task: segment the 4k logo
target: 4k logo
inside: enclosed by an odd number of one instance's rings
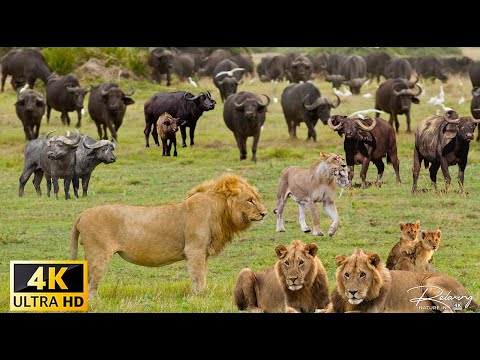
[[[11,291],[10,302],[10,310],[15,311],[87,311],[88,289],[87,261],[83,260],[67,260],[65,261],[10,261],[10,268]]]

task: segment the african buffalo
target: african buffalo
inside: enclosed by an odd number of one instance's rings
[[[146,125],[144,131],[146,147],[149,147],[149,135],[151,133],[156,145],[160,146],[156,127],[156,123],[159,117],[167,111],[171,116],[185,121],[185,123],[180,125],[182,137],[182,147],[186,147],[186,127],[190,127],[190,145],[194,145],[194,135],[197,122],[200,117],[205,111],[209,111],[214,109],[216,102],[211,96],[209,92],[201,92],[196,96],[189,92],[181,91],[174,92],[155,93],[144,105],[144,112]]]
[[[252,150],[252,161],[257,162],[256,152],[262,128],[265,121],[267,108],[270,103],[270,99],[266,94],[267,104],[263,103],[258,95],[248,92],[242,91],[230,96],[225,103],[223,115],[225,123],[234,134],[240,154],[240,160],[244,160],[247,156],[246,143],[248,137],[253,137]]]
[[[148,64],[152,69],[152,75],[155,81],[161,84],[161,77],[165,74],[167,78],[167,86],[171,86],[171,73],[173,69],[174,63],[173,58],[175,57],[171,51],[161,47],[153,49],[150,53],[148,60]]]
[[[412,66],[407,59],[403,58],[394,58],[387,62],[385,69],[385,75],[386,79],[395,79],[399,78],[408,80],[409,81],[411,77],[413,71]]]
[[[480,119],[480,87],[476,87],[472,89],[471,112],[474,119]],[[480,141],[480,128],[479,126],[476,141]]]
[[[472,85],[473,88],[478,87],[480,87],[480,61],[476,62],[474,62],[470,65],[469,70],[469,77],[471,81]]]
[[[209,55],[201,59],[199,71],[198,72],[200,76],[211,76],[216,66],[219,62],[232,56],[230,50],[224,49],[217,49],[212,51]]]
[[[307,56],[300,55],[293,58],[289,65],[289,74],[290,78],[293,83],[305,82],[311,79],[313,71],[313,64]]]
[[[21,50],[10,50],[1,60],[2,69],[1,88],[1,92],[3,92],[7,75],[12,75],[12,85],[15,91],[17,90],[16,86],[19,81],[28,83],[30,89],[33,89],[37,78],[40,78],[47,85],[48,78],[52,73],[41,52],[34,49],[25,49]]]
[[[21,121],[24,129],[26,140],[33,140],[38,138],[41,120],[45,112],[46,103],[44,97],[34,90],[30,89],[27,89],[18,93],[15,105],[16,114]]]
[[[396,182],[400,184],[399,163],[397,152],[396,139],[393,127],[386,121],[378,117],[374,118],[367,117],[364,119],[339,115],[332,115],[328,121],[328,126],[335,131],[341,136],[345,135],[344,146],[348,168],[348,179],[351,184],[354,174],[354,164],[362,164],[360,175],[362,183],[361,188],[366,188],[366,176],[370,161],[376,165],[378,173],[375,185],[381,187],[381,181],[384,170],[384,165],[382,158],[386,156],[387,162],[392,164],[396,175]]]
[[[76,125],[78,129],[81,125],[81,121],[84,99],[86,94],[91,90],[81,87],[78,79],[75,74],[71,73],[64,76],[50,76],[47,83],[47,92],[46,96],[47,104],[47,125],[50,118],[50,113],[52,108],[60,112],[61,112],[61,120],[64,125],[70,126],[70,120],[68,112],[76,111],[78,115],[78,121]]]
[[[381,51],[377,51],[367,54],[365,58],[367,68],[367,76],[372,80],[375,76],[378,83],[380,83],[380,77],[383,76],[385,77],[385,67],[387,63],[391,60],[391,56],[386,53],[387,52]]]
[[[224,102],[228,97],[228,96],[237,92],[237,87],[240,83],[244,69],[240,67],[236,63],[229,59],[225,59],[218,63],[214,70],[212,74],[214,84],[219,90],[222,102]]]
[[[417,184],[422,161],[424,161],[425,168],[428,168],[430,162],[430,178],[436,191],[437,189],[436,181],[438,169],[441,167],[444,179],[447,192],[451,182],[451,177],[448,170],[449,166],[458,164],[459,169],[458,174],[458,180],[460,187],[460,192],[463,192],[464,176],[464,172],[467,164],[470,141],[474,139],[474,134],[475,128],[480,121],[471,117],[459,117],[455,111],[449,110],[442,116],[430,116],[420,122],[416,130],[415,135],[414,163],[412,168],[413,178],[412,194],[418,193]]]
[[[428,55],[430,56],[424,56],[417,58],[415,65],[415,69],[418,75],[423,78],[426,79],[430,78],[434,82],[436,78],[443,82],[447,82],[448,78],[443,69],[442,62],[438,58]]]
[[[343,74],[343,65],[345,60],[347,56],[341,53],[334,53],[336,54],[331,54],[328,58],[326,71],[327,69],[326,82],[332,82],[333,87],[337,89],[341,86],[345,78]]]
[[[393,127],[393,123],[395,120],[395,127],[397,134],[399,131],[399,126],[398,115],[405,114],[407,123],[407,133],[411,133],[410,122],[411,122],[410,113],[411,103],[418,104],[421,102],[418,98],[422,91],[421,87],[415,82],[410,82],[400,78],[395,79],[388,79],[379,86],[376,92],[375,101],[375,108],[386,112],[390,114],[389,122]],[[415,93],[411,88],[416,86],[419,89]],[[376,116],[380,116],[378,112]]]
[[[88,104],[88,110],[91,117],[96,124],[100,139],[107,139],[107,128],[109,129],[112,137],[116,141],[118,142],[117,133],[122,123],[128,105],[134,104],[134,100],[130,98],[135,92],[135,89],[132,85],[130,93],[126,93],[120,88],[118,84],[109,82],[91,88]],[[102,125],[103,127],[103,134],[102,131]]]
[[[322,97],[318,88],[310,82],[299,84],[293,84],[286,87],[283,91],[281,98],[281,104],[290,136],[290,138],[296,138],[296,128],[301,122],[305,123],[308,129],[308,135],[307,140],[312,139],[316,142],[316,134],[315,127],[319,118],[326,125],[330,115],[330,108],[337,108],[340,104],[340,99],[337,95],[337,101],[335,105],[326,97]]]
[[[367,79],[366,74],[367,67],[366,62],[361,56],[355,55],[351,55],[346,58],[343,64],[343,74],[344,78],[343,83],[349,87],[352,94],[360,94],[361,87]]]
[[[254,75],[255,66],[251,56],[246,54],[237,54],[239,55],[234,55],[229,58],[231,60],[237,64],[241,68],[245,69],[245,74],[249,74],[252,78]]]

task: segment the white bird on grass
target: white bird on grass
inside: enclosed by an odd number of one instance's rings
[[[458,104],[463,104],[465,102],[465,98],[463,96],[458,100]]]
[[[190,77],[188,77],[188,81],[193,87],[197,88],[198,86],[194,80]]]
[[[367,94],[362,95],[362,97],[366,98],[370,98],[373,96],[369,93],[365,93]]]
[[[344,92],[341,91],[335,88],[333,88],[333,92],[338,96],[344,97],[348,97],[349,96],[353,94],[348,90],[345,88]]]
[[[444,103],[445,99],[445,94],[442,86],[440,86],[440,90],[439,95],[438,97],[435,96],[429,99],[428,103],[435,106],[435,105],[439,105]]]

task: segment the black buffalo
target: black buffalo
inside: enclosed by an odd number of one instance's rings
[[[212,74],[213,80],[214,85],[219,89],[222,103],[228,98],[228,96],[237,92],[237,88],[240,83],[242,75],[244,71],[238,64],[229,59],[224,59],[218,63],[214,70]]]
[[[282,81],[285,77],[285,70],[288,65],[288,59],[286,55],[276,55],[272,57],[266,57],[262,58],[261,62],[257,68],[257,72],[259,76],[261,81],[272,81],[270,80],[278,81]]]
[[[232,56],[230,50],[224,49],[217,49],[212,51],[209,55],[201,59],[199,71],[198,72],[200,76],[211,76],[216,66],[219,62]]]
[[[385,77],[388,79],[394,79],[399,78],[403,79],[410,80],[413,70],[412,66],[408,60],[404,58],[393,58],[386,64],[385,69]]]
[[[375,109],[387,112],[390,116],[389,123],[393,126],[394,121],[397,134],[399,131],[399,126],[398,115],[405,114],[407,123],[407,132],[410,133],[411,131],[410,125],[411,121],[410,114],[411,103],[418,104],[421,102],[418,98],[422,91],[421,87],[415,82],[410,82],[400,78],[396,79],[388,79],[379,86],[376,92],[375,101]],[[412,91],[412,87],[416,87],[418,88],[417,92]],[[376,116],[380,116],[378,112]]]
[[[474,87],[472,90],[471,111],[472,115],[474,119],[480,119],[480,87]],[[479,127],[477,136],[476,140],[480,142],[480,127]]]
[[[296,83],[305,82],[311,79],[314,69],[313,64],[308,57],[303,55],[300,55],[293,58],[289,64],[289,68],[288,69],[290,81]]]
[[[135,90],[132,86],[130,92],[126,93],[120,88],[118,84],[109,82],[91,88],[88,104],[88,110],[91,117],[96,124],[100,139],[108,139],[107,127],[110,131],[112,138],[118,141],[117,134],[118,131],[123,122],[123,119],[128,105],[134,104],[134,100],[129,97],[133,95]]]
[[[270,99],[266,94],[267,103],[263,103],[258,95],[248,92],[239,92],[231,96],[225,101],[223,116],[226,125],[234,134],[240,154],[240,160],[246,159],[247,153],[246,143],[248,137],[253,137],[252,148],[252,161],[257,162],[256,153],[261,131],[265,121],[267,108],[270,103]]]
[[[381,76],[385,77],[385,67],[387,63],[391,60],[391,56],[383,51],[377,51],[367,54],[365,58],[367,68],[367,76],[371,79],[376,78],[377,82],[380,83],[380,78]]]
[[[200,117],[205,111],[209,111],[214,109],[216,101],[212,99],[211,95],[208,91],[200,93],[196,96],[189,92],[182,91],[168,92],[157,93],[150,98],[144,105],[144,112],[146,125],[144,131],[146,147],[149,147],[149,138],[150,132],[156,144],[160,146],[156,127],[156,123],[159,117],[167,111],[171,116],[186,121],[180,127],[182,138],[182,147],[186,147],[186,127],[190,127],[190,145],[194,145],[194,135],[197,122]]]
[[[471,81],[472,85],[473,88],[478,87],[480,87],[480,61],[478,62],[474,62],[470,65],[469,70],[469,77]]]
[[[367,67],[365,59],[360,56],[356,55],[351,55],[346,58],[343,64],[343,73],[344,77],[343,84],[348,85],[352,94],[360,94],[361,87],[367,79],[366,75]]]
[[[338,100],[334,105],[331,100],[326,97],[322,97],[318,88],[310,82],[300,84],[293,84],[285,88],[281,97],[281,104],[290,136],[290,138],[296,138],[296,128],[301,122],[305,123],[308,129],[308,135],[307,140],[312,139],[316,142],[316,134],[315,127],[319,119],[326,125],[330,115],[330,108],[336,108],[340,105],[340,101],[339,97],[335,95]]]
[[[450,57],[442,59],[441,60],[444,71],[452,75],[467,76],[469,68],[473,61],[470,57],[464,56],[462,57]]]
[[[328,58],[326,71],[327,69],[326,81],[331,82],[334,88],[339,89],[345,79],[343,72],[343,65],[346,59],[346,55],[341,53],[334,53],[336,54],[331,54]]]
[[[153,49],[150,53],[148,60],[148,64],[152,69],[152,75],[155,81],[156,81],[161,85],[162,75],[166,75],[167,81],[167,86],[171,86],[171,74],[173,70],[174,62],[174,56],[171,51],[161,47]]]
[[[430,116],[420,122],[415,133],[415,142],[413,172],[413,179],[412,194],[418,193],[417,184],[422,161],[424,162],[426,168],[430,167],[430,180],[437,191],[436,181],[438,169],[441,168],[444,178],[446,188],[447,192],[451,182],[451,177],[448,170],[449,166],[458,164],[459,169],[458,174],[458,179],[460,187],[460,192],[463,192],[464,178],[464,172],[467,164],[470,141],[474,139],[474,132],[476,126],[480,121],[471,117],[459,117],[455,111],[451,110],[446,112],[443,116]]]
[[[81,125],[82,110],[84,107],[84,99],[89,90],[80,86],[79,81],[75,74],[71,73],[64,76],[52,76],[48,79],[46,101],[47,99],[47,123],[49,122],[51,110],[52,108],[60,112],[61,112],[61,120],[63,124],[70,126],[70,120],[68,112],[76,111],[78,115],[78,120],[76,126],[78,129]]]
[[[7,75],[12,75],[12,86],[16,91],[18,86],[25,82],[28,84],[30,89],[33,89],[37,78],[40,78],[47,85],[48,78],[52,73],[41,52],[33,49],[26,49],[24,50],[11,50],[2,58],[1,63],[2,67],[1,92],[3,92]]]
[[[366,176],[370,161],[376,165],[378,173],[375,185],[380,187],[385,166],[382,160],[383,156],[387,158],[387,163],[392,163],[396,176],[396,182],[400,184],[399,163],[397,152],[396,139],[393,127],[387,122],[380,118],[367,118],[363,119],[338,115],[334,115],[328,121],[328,126],[335,131],[341,136],[345,135],[344,146],[348,168],[348,178],[351,185],[354,174],[354,164],[362,164],[360,175],[362,183],[361,188],[366,188]]]
[[[229,58],[231,60],[236,63],[240,67],[244,69],[244,74],[249,74],[252,78],[254,75],[255,66],[251,56],[246,54],[237,54],[239,55],[234,55]]]
[[[417,58],[415,65],[415,70],[419,76],[425,79],[430,79],[434,82],[436,78],[440,80],[445,83],[448,79],[448,77],[444,71],[442,63],[438,58],[428,55],[430,56],[424,56]]]
[[[195,71],[195,55],[190,53],[180,53],[174,57],[173,64],[174,62],[174,70],[178,77],[181,81],[185,81],[188,77],[192,77]]]
[[[34,90],[30,89],[26,89],[26,90],[19,92],[15,106],[16,114],[21,121],[24,129],[26,140],[33,140],[38,138],[42,118],[45,112],[46,105],[44,97]]]

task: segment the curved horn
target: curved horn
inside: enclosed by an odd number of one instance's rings
[[[422,92],[422,89],[419,84],[415,84],[415,85],[418,89],[418,93],[416,94],[413,93],[413,91],[411,91],[411,95],[415,97],[419,96]]]
[[[471,94],[472,92],[472,95],[473,97],[480,96],[480,87],[478,86],[477,86],[473,88]]]
[[[393,95],[397,96],[406,95],[409,90],[410,89],[401,89],[400,91],[396,91],[395,89],[398,85],[402,85],[402,83],[398,83],[396,84],[392,87]]]
[[[59,136],[58,135],[57,140],[63,142],[64,144],[71,145],[77,145],[80,141],[82,138],[82,137],[77,129],[75,129],[76,135],[77,136],[73,139],[68,139],[67,137],[63,136]]]
[[[102,97],[103,96],[104,96],[108,94],[108,93],[113,87],[107,90],[101,89],[100,89]]]
[[[449,111],[447,111],[443,116],[443,118],[447,123],[452,124],[457,124],[460,122],[460,118],[459,118],[457,113],[455,111],[451,110]],[[456,118],[454,119],[450,119],[450,116],[456,116]]]
[[[84,136],[82,143],[83,141],[83,145],[88,149],[96,149],[101,147],[110,143],[110,141],[102,139],[102,140],[97,141],[93,144],[89,145],[85,142],[85,138]]]
[[[362,128],[362,129],[366,131],[370,131],[374,129],[377,123],[376,119],[374,118],[372,118],[372,124],[369,126],[364,125],[361,121],[362,120],[357,119],[355,120],[358,126]]]
[[[78,89],[80,88],[77,86],[71,86],[71,84],[69,83],[65,84],[64,86],[69,93],[73,92]]]
[[[238,103],[235,101],[234,102],[235,107],[239,108],[243,106],[246,100],[242,101],[244,102]]]
[[[338,95],[336,94],[333,95],[337,98],[337,103],[336,105],[332,105],[334,104],[328,99],[329,104],[332,108],[336,108],[340,105],[341,101]]]
[[[337,125],[333,125],[331,117],[329,117],[327,124],[332,130],[336,131],[340,129],[343,125],[344,124],[340,123]]]
[[[309,95],[306,95],[303,102],[303,106],[309,111],[315,110],[318,106],[323,105],[324,105],[329,101],[324,97],[318,97],[312,104],[308,104],[308,106],[305,102]]]
[[[132,96],[135,92],[135,87],[131,85],[130,86],[130,92],[128,93],[123,92],[124,94],[124,96]]]
[[[219,85],[223,85],[226,80],[227,78],[228,80],[228,77],[224,77],[222,80],[218,80],[217,82]]]
[[[56,131],[57,130],[53,130],[49,132],[45,135],[45,141],[48,147],[49,145],[50,147],[50,143],[49,136],[50,134]]]
[[[265,95],[267,94],[261,94],[266,97],[267,101],[267,102],[268,103],[264,104],[261,102],[257,101],[258,104],[262,106],[268,107],[269,103],[270,105],[270,100],[269,96]]]
[[[19,101],[23,100],[26,94],[25,95],[25,91],[21,91],[19,90],[17,94],[17,100]]]
[[[413,75],[416,77],[416,80],[412,82],[411,82],[407,80],[408,86],[411,88],[418,83],[419,79],[418,75],[416,74]]]
[[[184,99],[189,100],[187,101],[191,101],[195,100],[203,94],[204,95],[206,95],[202,92],[198,94],[199,95],[194,96],[191,98],[189,98],[187,97],[189,93],[185,93],[184,95]]]

